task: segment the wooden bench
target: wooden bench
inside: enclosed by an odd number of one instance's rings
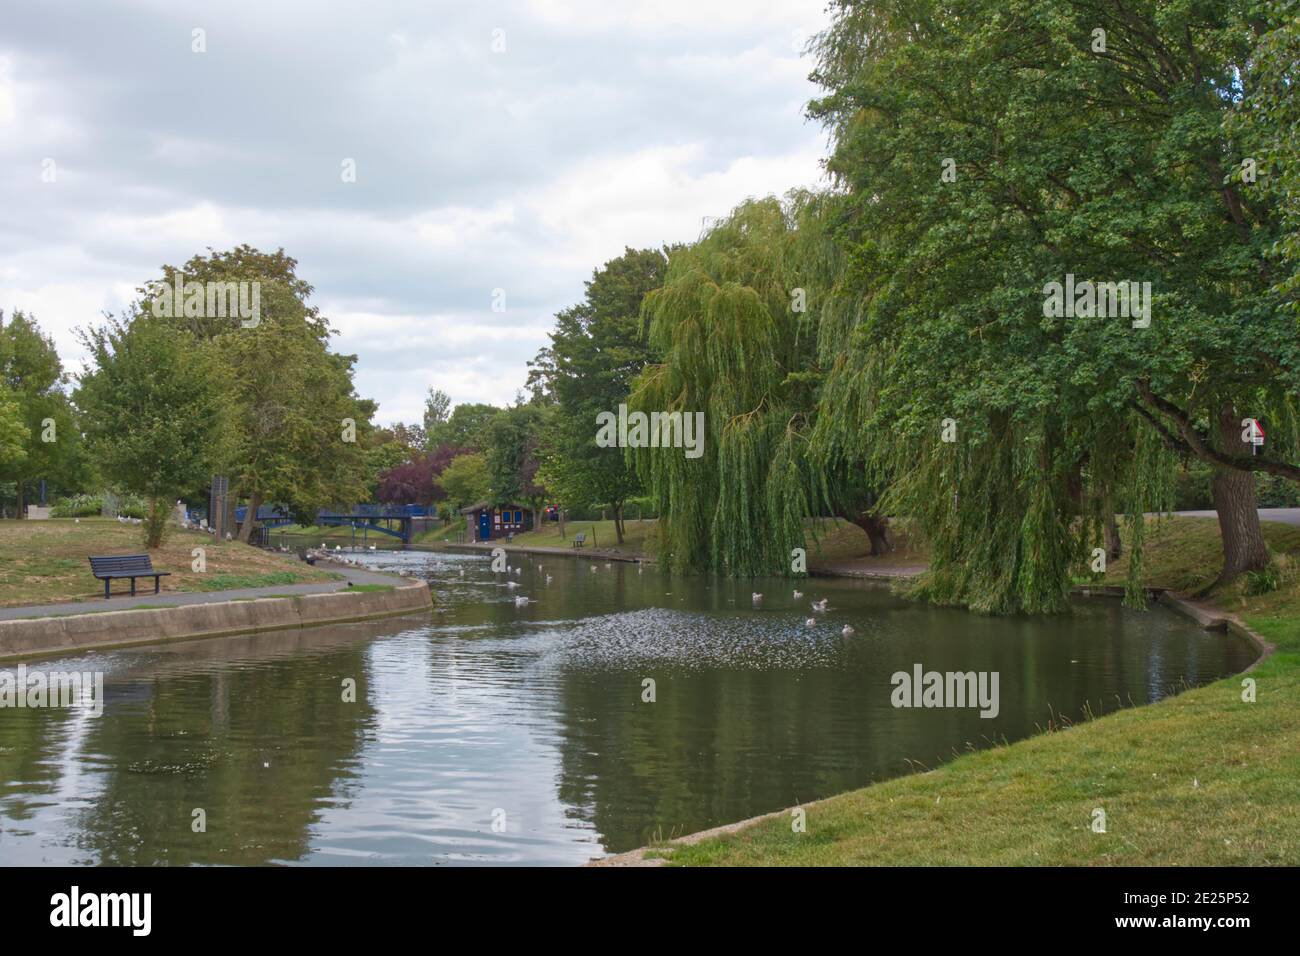
[[[131,578],[131,596],[136,594],[136,579],[153,577],[155,581],[155,594],[160,592],[160,577],[169,576],[171,572],[157,572],[153,569],[150,557],[146,554],[139,555],[89,556],[93,576],[104,581],[105,595],[106,600],[110,597],[110,584],[112,579]]]
[[[580,548],[584,545],[586,537],[586,533],[578,533],[573,540],[571,547],[576,548]]]

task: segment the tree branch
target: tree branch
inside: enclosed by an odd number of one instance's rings
[[[1196,429],[1185,411],[1154,393],[1147,381],[1140,379],[1137,383],[1138,392],[1144,400],[1168,417],[1178,426],[1179,436],[1173,435],[1146,409],[1135,403],[1134,407],[1152,424],[1169,446],[1220,466],[1240,471],[1253,472],[1260,471],[1300,482],[1300,466],[1274,460],[1261,456],[1233,456],[1210,447]]]

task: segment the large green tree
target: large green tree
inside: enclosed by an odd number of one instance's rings
[[[196,255],[181,267],[163,266],[161,281],[142,288],[147,309],[172,313],[164,320],[172,327],[192,335],[222,368],[230,411],[220,466],[231,474],[232,499],[248,501],[247,519],[239,527],[240,540],[248,540],[259,505],[272,501],[285,505],[299,520],[310,521],[319,507],[353,503],[368,496],[374,457],[367,455],[374,403],[356,396],[352,380],[355,357],[329,352],[331,326],[310,301],[312,286],[297,275],[297,261],[280,250],[268,254],[243,244],[233,250]],[[186,284],[257,283],[259,308],[254,318],[206,307],[180,310],[165,299],[179,277]]]
[[[5,385],[0,384],[0,473],[12,473],[21,465],[26,456],[26,446],[30,436],[30,432],[23,423],[20,407]]]
[[[435,480],[438,487],[442,490],[453,507],[459,508],[487,499],[491,492],[491,475],[486,456],[478,452],[458,456],[452,460]]]
[[[844,200],[837,234],[849,252],[851,285],[867,305],[867,318],[852,340],[853,352],[886,360],[863,384],[873,397],[860,429],[875,438],[871,468],[891,474],[889,507],[916,516],[935,542],[924,594],[990,611],[1051,610],[1064,607],[1072,562],[1080,558],[1099,520],[1119,506],[1134,516],[1165,504],[1173,454],[1202,458],[1215,467],[1214,498],[1225,540],[1224,578],[1267,561],[1255,507],[1252,469],[1295,476],[1294,373],[1300,366],[1294,323],[1282,310],[1271,251],[1282,235],[1271,199],[1240,181],[1262,133],[1234,133],[1233,117],[1254,82],[1252,50],[1269,25],[1260,4],[1025,2],[918,2],[837,3],[832,27],[819,40],[817,79],[828,91],[811,109],[831,130],[835,147],[830,167]],[[1150,319],[1109,314],[1049,315],[1043,308],[1049,282],[1151,283]],[[1240,439],[1242,418],[1263,418],[1271,424],[1269,452],[1254,457]]]
[[[0,464],[0,478],[16,483],[18,517],[23,517],[25,505],[36,483],[44,479],[61,491],[77,490],[84,472],[84,457],[81,452],[79,431],[64,387],[68,381],[53,342],[41,329],[33,317],[16,310],[7,320],[0,310],[0,383],[7,387],[27,434],[23,455]]]
[[[145,313],[127,321],[117,319],[83,333],[91,364],[73,394],[88,440],[104,477],[123,490],[144,496],[149,503],[144,528],[146,548],[160,546],[173,504],[180,494],[201,483],[210,474],[216,452],[213,436],[219,434],[226,404],[219,371],[207,353],[195,347],[189,334],[179,333]]]
[[[664,250],[627,248],[623,255],[604,264],[586,284],[584,301],[557,314],[549,345],[531,363],[530,379],[536,391],[555,404],[554,414],[549,417],[544,438],[545,482],[565,505],[607,504],[612,512],[618,542],[624,541],[623,510],[626,501],[641,491],[640,479],[620,448],[597,446],[597,414],[616,411],[626,401],[634,379],[650,359],[648,336],[641,320],[641,307],[646,294],[662,285],[668,266]]]
[[[856,430],[865,397],[854,385],[871,359],[843,355],[842,343],[860,321],[861,306],[840,284],[844,267],[825,220],[835,212],[836,198],[794,194],[784,203],[774,198],[746,202],[713,226],[697,244],[672,253],[663,287],[646,296],[644,310],[656,359],[636,379],[629,406],[644,413],[705,414],[704,454],[692,459],[681,448],[637,447],[629,452],[661,509],[661,555],[671,567],[749,575],[798,571],[792,551],[805,545],[807,518],[834,513],[858,524],[868,533],[875,553],[890,547],[885,519],[878,507],[877,487],[866,481],[863,446]],[[829,388],[835,411],[853,424],[852,430],[819,421],[820,396]]]
[[[434,420],[432,428],[426,427],[428,448],[433,449],[440,445],[479,448],[483,447],[487,428],[501,410],[496,406],[484,403],[463,403],[455,406],[445,421],[440,423]]]
[[[544,407],[536,404],[518,404],[498,413],[487,428],[485,457],[489,469],[491,493],[497,504],[527,503],[533,513],[533,528],[540,528],[540,512],[548,493],[538,476],[539,463],[538,450],[545,414]]]

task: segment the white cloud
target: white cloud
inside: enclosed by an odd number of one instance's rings
[[[721,216],[742,200],[817,182],[825,140],[801,113],[814,91],[796,48],[826,22],[821,0],[629,0],[506,0],[497,5],[233,1],[193,15],[160,0],[140,0],[111,14],[86,0],[62,5],[21,5],[6,12],[0,60],[0,308],[33,311],[73,367],[82,353],[72,331],[129,302],[138,286],[205,249],[245,244],[289,252],[339,332],[335,348],[358,355],[357,389],[380,402],[380,421],[418,420],[427,386],[441,387],[457,401],[509,402],[527,379],[526,363],[544,343],[555,311],[578,300],[593,269],[624,250],[696,239],[706,218]],[[191,54],[188,31],[197,24],[208,30],[208,53]],[[340,159],[357,157],[358,182],[339,182]],[[58,161],[58,184],[39,183],[43,157]],[[506,30],[507,53],[491,53],[491,31]],[[507,312],[491,311],[492,289],[507,290]]]

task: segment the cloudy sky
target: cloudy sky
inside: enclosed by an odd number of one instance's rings
[[[379,421],[418,420],[427,386],[441,387],[456,401],[512,401],[558,309],[577,301],[592,270],[624,249],[697,238],[704,219],[724,214],[742,199],[819,183],[826,136],[802,115],[813,88],[802,43],[825,24],[824,0],[519,0],[515,2],[410,2],[71,0],[54,4],[6,4],[0,41],[0,309],[33,312],[74,372],[83,358],[73,330],[127,304],[137,286],[196,253],[245,243],[289,252],[337,330],[336,350],[359,354],[358,391],[380,401]],[[491,310],[495,289],[504,290],[505,312]],[[342,181],[347,160],[355,162],[356,182]],[[199,28],[207,51],[193,52]]]

